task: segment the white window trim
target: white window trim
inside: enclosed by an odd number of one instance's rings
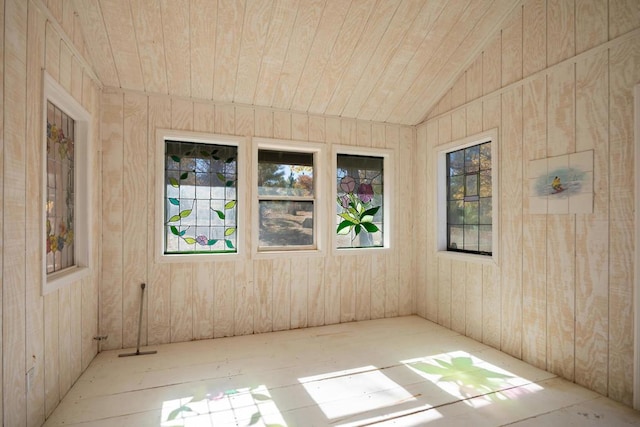
[[[393,179],[396,168],[393,150],[364,147],[359,147],[340,145],[333,145],[332,152],[331,199],[332,200],[329,218],[331,218],[331,223],[330,228],[332,247],[332,252],[333,256],[346,255],[371,254],[371,251],[389,252],[391,249],[391,244],[394,230],[392,228],[392,209],[395,191]],[[384,188],[383,201],[383,247],[356,248],[338,248],[337,243],[336,226],[335,222],[338,211],[337,203],[334,201],[337,194],[337,154],[358,155],[362,156],[383,157],[383,184]]]
[[[41,178],[42,186],[42,207],[46,206],[47,198],[47,169],[46,165],[47,135],[47,102],[49,101],[75,121],[74,148],[74,184],[75,190],[74,213],[74,257],[75,265],[54,273],[47,274],[45,237],[47,233],[46,228],[46,214],[41,210],[41,237],[43,259],[42,294],[47,294],[82,279],[91,272],[92,248],[92,237],[90,233],[93,228],[92,198],[88,189],[92,187],[92,175],[88,173],[92,142],[90,138],[92,125],[91,114],[45,71],[43,75],[43,105],[41,134],[42,138],[43,165]]]
[[[498,264],[499,256],[499,171],[499,144],[497,127],[490,130],[435,147],[433,159],[436,163],[434,168],[437,172],[435,199],[437,210],[436,233],[436,256],[466,261]],[[446,157],[447,153],[471,146],[491,141],[492,183],[492,256],[451,251],[447,251],[447,207]]]
[[[325,187],[324,182],[325,170],[324,145],[310,142],[256,137],[253,141],[252,157],[254,161],[252,165],[253,176],[251,185],[253,190],[252,205],[252,222],[253,228],[252,241],[252,254],[255,259],[273,258],[299,256],[322,256],[324,252],[326,221],[325,197]],[[260,149],[309,153],[314,153],[314,168],[313,177],[315,197],[314,204],[314,216],[313,220],[314,230],[315,248],[306,249],[270,250],[259,250],[259,200],[257,184],[258,170],[258,153]]]
[[[246,204],[246,172],[247,162],[245,137],[166,129],[156,129],[156,159],[155,198],[156,204],[155,217],[155,247],[156,261],[162,263],[189,262],[236,261],[246,256],[246,237],[245,213],[249,208]],[[237,251],[233,253],[172,254],[164,254],[165,240],[164,220],[165,216],[164,184],[165,170],[165,140],[236,146],[238,150],[237,171],[238,183],[236,188],[238,204],[236,215],[237,225]]]

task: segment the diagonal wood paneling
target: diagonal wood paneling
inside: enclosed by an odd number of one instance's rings
[[[403,0],[213,0],[73,0],[96,73],[104,86],[238,104],[278,108],[302,112],[401,124],[416,124],[424,119],[450,87],[464,72],[470,58],[475,56],[488,38],[522,0],[449,1]]]

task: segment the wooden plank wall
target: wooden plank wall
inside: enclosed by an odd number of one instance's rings
[[[2,286],[2,387],[0,403],[0,424],[40,426],[98,352],[93,336],[97,333],[97,298],[100,242],[98,229],[91,230],[93,237],[94,270],[90,276],[69,286],[42,296],[42,169],[44,165],[42,145],[42,72],[43,68],[89,111],[94,113],[93,140],[97,142],[99,131],[99,89],[84,69],[82,60],[74,53],[84,51],[81,34],[76,29],[75,17],[62,1],[53,1],[50,11],[42,1],[7,0],[0,3],[1,24],[0,38],[2,63],[0,75],[0,95],[3,105],[0,131],[3,144],[0,156],[0,201],[2,245],[0,267],[0,282]],[[99,159],[96,151],[91,154],[90,171],[94,172],[92,194],[99,194]],[[95,197],[92,208],[98,221],[100,217],[100,199]],[[30,383],[27,375],[33,369]]]
[[[247,137],[247,158],[250,158],[251,136],[324,143],[327,156],[333,144],[393,149],[398,167],[394,173],[395,188],[386,190],[396,194],[398,202],[411,198],[412,151],[415,140],[415,128],[391,125],[200,101],[156,95],[146,95],[118,89],[105,89],[102,97],[103,161],[102,191],[104,208],[103,235],[103,280],[101,290],[101,333],[110,335],[103,349],[132,348],[136,343],[140,283],[147,283],[148,295],[143,323],[143,344],[156,344],[257,333],[410,314],[416,312],[411,257],[400,257],[399,248],[406,242],[412,242],[409,210],[394,214],[393,235],[393,252],[334,256],[328,247],[324,257],[286,257],[254,260],[248,255],[247,260],[204,263],[158,263],[152,250],[156,247],[155,222],[155,187],[158,183],[155,168],[156,147],[155,131],[158,127]],[[249,253],[252,229],[247,215],[244,244]],[[325,175],[320,178],[326,186],[333,178],[328,166]],[[250,206],[249,191],[244,206]]]
[[[416,226],[426,221],[425,231],[418,229],[427,244],[426,256],[416,250],[416,264],[427,266],[416,271],[417,311],[420,315],[482,341],[533,364],[629,405],[632,401],[633,323],[633,130],[633,88],[640,80],[640,3],[628,0],[604,2],[527,0],[511,16],[424,122],[417,129],[417,154],[414,169],[428,171],[420,177],[432,199],[436,186],[433,153],[436,146],[492,128],[499,129],[500,241],[498,264],[474,264],[435,256],[435,206],[426,206],[415,219]],[[592,214],[556,215],[529,214],[528,161],[587,150],[594,150],[594,209]]]

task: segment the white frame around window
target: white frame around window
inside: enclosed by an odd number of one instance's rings
[[[156,172],[155,185],[155,232],[156,243],[155,253],[157,262],[200,262],[223,261],[234,261],[246,256],[246,237],[245,213],[248,209],[246,201],[247,171],[246,138],[234,136],[166,129],[156,129],[156,140],[155,167]],[[164,254],[165,238],[164,220],[165,216],[165,194],[164,190],[165,168],[165,144],[166,140],[208,144],[236,146],[238,150],[237,169],[238,182],[236,187],[238,200],[236,216],[237,224],[237,251],[232,253]]]
[[[254,161],[252,167],[253,172],[252,181],[253,196],[252,201],[252,222],[253,228],[252,243],[252,253],[255,258],[264,258],[284,256],[309,255],[321,255],[324,251],[324,236],[326,220],[325,210],[323,209],[325,197],[325,187],[323,183],[324,175],[324,145],[310,142],[265,138],[253,138],[253,144],[252,157]],[[288,152],[313,153],[314,212],[313,217],[313,227],[314,245],[307,247],[293,247],[289,249],[285,247],[264,249],[259,247],[259,198],[257,185],[258,171],[258,150],[267,150]]]
[[[395,189],[393,179],[395,172],[394,152],[389,149],[384,149],[338,145],[333,145],[332,150],[331,187],[331,210],[330,219],[331,223],[330,230],[331,234],[332,250],[334,255],[352,255],[356,253],[369,253],[373,250],[380,251],[388,251],[391,247],[392,238],[394,231],[392,227],[393,222],[391,206],[393,206]],[[334,224],[338,211],[337,203],[334,201],[337,194],[337,156],[340,154],[379,157],[383,158],[383,184],[384,188],[383,193],[383,247],[353,248],[337,248],[336,224]]]
[[[42,205],[41,236],[43,260],[42,284],[42,294],[44,295],[81,279],[90,273],[92,256],[92,238],[91,234],[93,217],[91,209],[92,203],[91,193],[87,190],[92,187],[92,177],[88,172],[89,156],[92,144],[90,137],[91,133],[91,114],[45,71],[43,75],[43,108],[41,125],[43,162],[41,183],[42,187]],[[74,150],[74,188],[75,192],[74,209],[74,265],[47,275],[47,262],[45,241],[47,233],[46,228],[46,215],[44,211],[47,200],[47,169],[46,164],[47,142],[47,105],[49,101],[75,121]]]
[[[437,209],[436,232],[436,251],[438,256],[442,256],[469,261],[498,263],[499,245],[499,156],[498,148],[499,144],[497,129],[490,130],[448,143],[434,148],[434,160],[436,164],[434,169],[437,173],[435,199]],[[491,170],[492,184],[492,256],[452,251],[447,251],[447,199],[446,154],[455,151],[468,147],[481,144],[487,142],[491,142],[491,158],[492,166]]]

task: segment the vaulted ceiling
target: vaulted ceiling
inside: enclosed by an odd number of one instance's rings
[[[104,86],[247,105],[253,105],[320,114],[411,125],[421,122],[442,96],[467,67],[502,21],[521,0],[73,0],[83,31],[94,70]]]

